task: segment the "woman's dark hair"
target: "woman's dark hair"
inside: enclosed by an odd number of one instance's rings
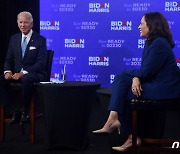
[[[150,12],[145,14],[144,15],[145,19],[148,29],[149,27],[149,31],[148,35],[147,40],[149,43],[157,37],[160,36],[165,37],[170,44],[172,48],[175,46],[175,45],[172,39],[172,35],[167,21],[165,17],[159,12]]]

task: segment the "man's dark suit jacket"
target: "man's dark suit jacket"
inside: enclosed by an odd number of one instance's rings
[[[175,98],[180,97],[180,72],[176,62],[175,57],[169,43],[168,42],[165,38],[161,37],[159,37],[154,40],[150,45],[146,45],[143,52],[141,68],[136,70],[128,70],[124,71],[124,73],[132,77],[139,77],[141,81],[142,85],[143,92],[142,93],[142,97],[150,99],[164,99]]]
[[[22,68],[30,74],[32,74],[37,75],[40,81],[41,81],[45,80],[46,76],[46,71],[45,73],[47,55],[46,40],[44,37],[34,32],[33,32],[30,40],[27,46],[23,60],[22,59],[22,53],[21,46],[22,34],[20,33],[16,34],[11,37],[5,62],[4,67],[4,71],[9,70],[13,71],[13,73],[18,73],[20,72]]]

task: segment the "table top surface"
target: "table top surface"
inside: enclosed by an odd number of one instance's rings
[[[107,95],[111,95],[112,93],[112,88],[100,88],[102,89],[98,89],[96,92],[100,94]]]
[[[52,83],[54,82],[48,83],[50,82],[44,83],[36,83],[36,86],[41,87],[86,87],[87,85],[87,87],[91,86],[89,87],[94,86],[100,86],[101,84],[97,82],[88,82],[74,81],[67,81],[63,83]]]

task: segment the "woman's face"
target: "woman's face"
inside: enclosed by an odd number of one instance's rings
[[[138,28],[140,31],[140,36],[143,37],[147,38],[148,37],[149,29],[146,24],[145,17],[143,16],[141,20],[140,24]]]

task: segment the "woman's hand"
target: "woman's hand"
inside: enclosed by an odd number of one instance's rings
[[[132,92],[135,96],[139,97],[141,95],[141,91],[143,91],[141,85],[140,81],[138,77],[134,77],[132,80]]]

